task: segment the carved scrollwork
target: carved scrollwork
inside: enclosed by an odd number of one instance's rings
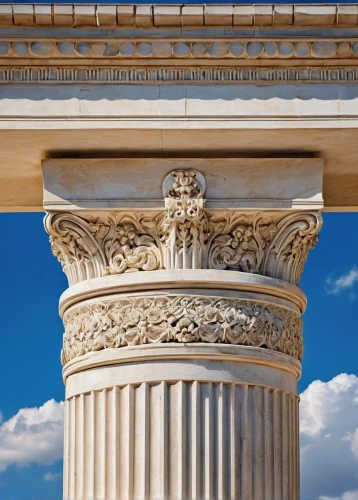
[[[50,237],[51,246],[54,254],[61,263],[71,285],[83,280],[113,274],[143,270],[147,271],[161,268],[161,258],[160,251],[153,238],[147,234],[135,217],[111,215],[103,217],[89,217],[87,219],[68,213],[63,214],[50,214],[46,216],[45,224]]]
[[[309,251],[315,246],[318,241],[318,233],[322,225],[322,218],[320,213],[296,213],[288,215],[277,222],[277,233],[271,242],[267,250],[261,269],[261,273],[265,275],[282,279],[295,284],[299,283]]]
[[[261,213],[254,216],[241,215],[231,216],[227,219],[213,220],[214,228],[213,234],[218,236],[213,237],[208,246],[208,267],[218,269],[229,269],[252,273],[256,273],[285,280],[298,285],[310,248],[314,247],[318,240],[318,233],[322,224],[322,220],[320,214],[316,212],[312,213],[300,212],[280,217],[279,213],[274,216]]]
[[[160,268],[160,252],[153,238],[148,234],[144,233],[138,222],[132,217],[123,217],[118,220],[114,215],[106,218],[99,218],[93,222],[89,223],[90,229],[103,249],[106,259],[106,266],[103,275],[120,274],[126,272],[134,272],[139,270],[148,271],[154,270]]]
[[[297,212],[293,213],[273,212],[241,213],[225,210],[210,211],[205,209],[205,180],[202,174],[194,170],[174,170],[167,175],[163,184],[165,208],[162,212],[153,211],[140,215],[124,215],[120,212],[104,213],[99,218],[87,214],[80,216],[69,213],[47,215],[46,228],[49,233],[53,252],[60,261],[71,285],[86,279],[128,272],[164,269],[224,269],[265,275],[298,284],[309,250],[315,246],[322,222],[319,212]]]
[[[208,260],[210,268],[221,269],[233,269],[244,272],[253,273],[259,273],[261,264],[267,244],[277,232],[277,227],[275,223],[268,218],[264,218],[261,214],[253,216],[242,215],[234,216],[229,216],[227,220],[214,221],[214,234],[223,233],[213,238],[208,250]]]
[[[70,285],[83,280],[101,275],[101,271],[106,267],[106,259],[103,251],[95,237],[92,233],[88,224],[84,224],[84,220],[81,218],[72,214],[63,213],[54,215],[48,214],[45,219],[45,227],[50,236],[51,247],[54,254],[62,265],[63,269],[67,276]]]
[[[178,295],[169,297],[155,296],[128,297],[81,306],[68,311],[64,317],[65,330],[62,357],[63,364],[80,355],[108,348],[117,348],[123,346],[167,342],[179,342],[183,343],[194,342],[227,343],[261,347],[285,353],[299,359],[303,357],[302,322],[297,313],[274,306],[258,304],[251,301],[236,299]]]

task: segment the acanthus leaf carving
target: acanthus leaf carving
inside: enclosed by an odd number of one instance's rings
[[[67,276],[70,285],[89,278],[97,277],[105,265],[105,256],[98,242],[92,233],[87,223],[84,224],[84,219],[73,214],[61,213],[59,214],[48,214],[45,218],[45,227],[50,236],[50,240],[52,251],[62,265],[63,269]]]
[[[47,214],[45,224],[50,237],[51,246],[54,254],[62,264],[64,271],[67,275],[70,285],[86,279],[108,275],[142,270],[147,271],[161,268],[161,256],[160,251],[154,239],[141,228],[140,222],[133,217],[112,214],[102,217],[90,217],[85,218],[69,213],[61,214]]]
[[[299,283],[309,251],[314,248],[318,240],[318,233],[322,225],[322,218],[319,212],[305,213],[298,212],[286,216],[277,222],[278,231],[267,250],[261,269],[261,273],[267,276],[278,278],[295,284]]]
[[[204,210],[205,201],[203,197],[205,190],[205,181],[203,175],[194,170],[177,170],[171,172],[165,179],[163,185],[166,212],[160,223],[160,239],[162,244],[164,257],[164,265],[166,269],[195,269],[203,267],[205,255],[205,246],[210,233],[209,217]]]
[[[215,236],[219,231],[216,227],[213,232],[214,236],[209,243],[208,256],[208,268],[227,269],[259,274],[285,280],[298,285],[310,249],[314,248],[318,240],[318,233],[322,224],[322,219],[319,212],[297,212],[292,214],[280,216],[280,212],[273,215],[260,213],[253,216],[245,215],[230,216],[227,224],[223,226],[222,218],[218,222],[221,228],[222,234]]]
[[[251,273],[259,273],[262,260],[267,243],[277,231],[276,225],[269,219],[263,218],[261,214],[251,216],[241,215],[229,217],[227,224],[222,230],[222,234],[213,238],[209,247],[208,256],[209,267],[217,269],[233,269],[244,272]],[[215,234],[219,233],[217,229],[213,233]],[[218,223],[222,225],[221,219]]]
[[[154,270],[160,268],[160,252],[154,240],[150,235],[143,232],[139,222],[132,217],[125,216],[118,220],[114,215],[106,218],[99,218],[94,222],[90,222],[90,229],[100,242],[104,250],[106,261],[106,266],[103,275],[120,274],[126,272],[133,272],[141,270],[146,271]]]
[[[243,212],[224,210],[205,210],[205,180],[202,174],[194,170],[176,170],[168,173],[163,184],[165,211],[149,211],[143,214],[124,214],[120,212],[105,213],[98,218],[88,214],[77,215],[69,213],[49,214],[46,220],[46,227],[50,235],[52,250],[62,264],[71,285],[85,279],[129,272],[165,269],[224,269],[264,275],[298,284],[309,250],[314,247],[322,223],[320,212]]]

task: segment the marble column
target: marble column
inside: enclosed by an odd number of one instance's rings
[[[70,285],[60,299],[60,311],[65,327],[62,361],[66,391],[64,469],[64,499],[241,500],[299,500],[299,435],[297,381],[300,375],[303,348],[301,315],[306,307],[305,295],[297,286],[309,251],[316,243],[321,221],[318,201],[279,209],[263,207],[243,209],[230,198],[224,203],[214,196],[204,170],[179,169],[167,171],[162,180],[163,200],[148,207],[134,200],[129,208],[98,209],[95,205],[49,210],[45,221],[54,254],[61,263]]]

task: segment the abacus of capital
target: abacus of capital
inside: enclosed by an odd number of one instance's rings
[[[303,355],[302,316],[307,304],[299,283],[309,251],[317,244],[322,211],[358,211],[358,145],[358,5],[88,5],[0,4],[0,211],[45,211],[45,226],[53,252],[61,264],[69,285],[60,298],[60,312],[65,328],[61,358],[66,392],[64,442],[64,500],[299,500],[299,434],[297,385]]]

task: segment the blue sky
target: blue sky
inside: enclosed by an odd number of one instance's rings
[[[2,383],[0,406],[3,422],[0,426],[0,500],[17,499],[57,499],[61,497],[61,407],[58,403],[64,399],[64,389],[61,376],[60,353],[63,328],[57,312],[58,298],[67,285],[66,279],[57,260],[52,255],[42,221],[43,213],[29,214],[0,214],[3,241],[0,247],[0,280],[1,284],[2,346],[0,353],[0,379]],[[301,284],[309,299],[309,306],[305,318],[305,355],[299,389],[302,394],[302,425],[305,432],[302,437],[303,456],[302,473],[307,486],[303,487],[302,500],[322,499],[356,500],[358,496],[340,497],[344,492],[358,490],[358,429],[358,403],[357,328],[355,312],[358,306],[358,214],[334,214],[326,213],[318,247],[310,254]],[[342,456],[338,464],[332,464],[332,457],[339,444]],[[37,448],[40,438],[48,447],[45,452]],[[309,461],[323,459],[323,464],[315,464],[313,472]],[[331,484],[327,485],[327,468],[331,465]],[[347,413],[352,414],[348,422],[341,417]],[[15,450],[15,466],[9,455]],[[11,390],[7,389],[10,380]]]

